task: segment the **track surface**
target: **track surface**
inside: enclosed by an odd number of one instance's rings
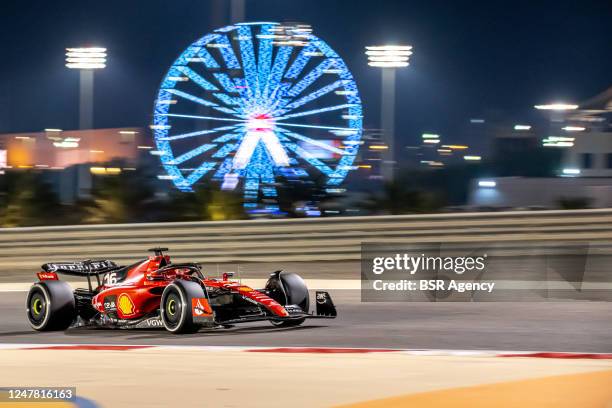
[[[78,328],[64,332],[40,333],[32,331],[27,323],[24,310],[26,292],[0,292],[0,343],[69,343],[114,344],[279,346],[318,346],[429,349],[532,350],[612,353],[612,303],[601,302],[527,303],[361,303],[359,290],[337,290],[331,292],[340,316],[334,320],[311,320],[301,327],[288,329],[277,329],[265,322],[240,326],[230,329],[204,330],[194,335],[172,335],[158,329],[126,330],[109,330]]]

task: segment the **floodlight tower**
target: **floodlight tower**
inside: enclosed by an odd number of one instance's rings
[[[412,46],[404,45],[384,45],[382,46],[367,46],[365,52],[368,58],[368,64],[369,66],[382,68],[382,89],[381,112],[381,124],[383,135],[383,141],[388,147],[383,153],[381,170],[384,182],[392,182],[394,178],[395,158],[394,150],[395,116],[395,75],[398,68],[408,67],[409,63],[409,58],[412,53]]]
[[[245,0],[231,0],[230,5],[230,17],[231,23],[242,22],[245,20],[246,8]]]
[[[93,129],[93,105],[94,83],[94,74],[95,70],[106,68],[106,48],[94,47],[87,47],[85,48],[66,48],[66,67],[70,69],[78,69],[80,72],[80,88],[79,111],[79,129]]]

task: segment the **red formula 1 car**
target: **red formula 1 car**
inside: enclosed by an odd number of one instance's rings
[[[117,266],[113,261],[103,260],[44,264],[38,275],[39,281],[32,286],[27,297],[27,317],[32,327],[37,330],[63,330],[72,326],[91,326],[117,328],[135,328],[162,327],[173,333],[184,333],[195,332],[202,327],[228,327],[238,323],[268,320],[274,325],[283,327],[300,325],[307,318],[336,318],[336,310],[329,294],[323,291],[316,291],[316,314],[309,313],[309,292],[302,278],[297,274],[278,271],[271,274],[264,289],[256,290],[229,279],[233,274],[225,273],[222,278],[205,277],[199,265],[194,263],[172,264],[169,256],[164,254],[167,248],[153,248],[154,255],[129,266]],[[58,279],[58,273],[86,277],[88,282],[88,289],[72,289],[69,284]]]

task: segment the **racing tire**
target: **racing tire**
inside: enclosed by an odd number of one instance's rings
[[[165,288],[162,294],[160,305],[160,317],[163,325],[166,330],[174,334],[191,333],[197,332],[203,325],[195,323],[192,310],[192,298],[205,298],[206,296],[203,288],[196,282],[181,280],[176,280]]]
[[[61,281],[42,281],[34,284],[29,290],[26,302],[26,311],[29,322],[32,328],[38,331],[59,331],[67,329],[73,322],[76,316],[75,298],[72,289],[68,283]]]
[[[308,313],[310,301],[308,289],[303,279],[298,274],[283,272],[282,271],[274,274],[269,280],[266,287],[271,297],[283,305],[297,305],[306,313]],[[305,317],[300,319],[279,321],[269,320],[275,327],[292,327],[301,325],[305,321]]]

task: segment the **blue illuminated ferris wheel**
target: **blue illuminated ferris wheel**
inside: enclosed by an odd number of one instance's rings
[[[280,182],[306,183],[317,179],[329,190],[337,189],[353,166],[362,135],[362,107],[356,84],[344,61],[323,41],[312,34],[307,26],[290,26],[265,22],[237,24],[218,29],[190,45],[174,62],[162,82],[155,105],[153,129],[158,154],[169,178],[181,191],[192,191],[194,185],[204,179],[217,181],[223,189],[243,189],[246,207],[257,207],[259,202],[273,203]],[[269,210],[275,206],[267,204]]]

